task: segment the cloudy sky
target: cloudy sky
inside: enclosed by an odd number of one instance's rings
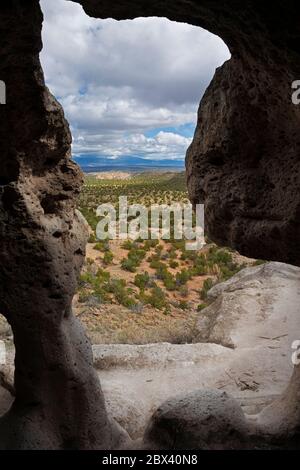
[[[40,0],[44,14],[43,40],[44,46],[41,56],[47,84],[52,92],[62,104],[73,132],[73,155],[84,155],[104,156],[111,159],[121,156],[138,156],[149,159],[183,159],[194,132],[198,104],[217,67],[230,57],[228,49],[219,38],[202,29],[160,18],[141,18],[131,21],[102,20],[89,18],[79,5],[65,0]]]

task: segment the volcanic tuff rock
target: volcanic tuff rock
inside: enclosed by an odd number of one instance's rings
[[[84,256],[86,234],[75,211],[76,199],[83,179],[78,168],[70,159],[70,132],[61,107],[46,88],[40,63],[42,15],[38,0],[2,0],[0,7],[0,79],[6,82],[7,104],[0,106],[0,152],[1,156],[0,183],[0,309],[12,326],[16,348],[15,386],[17,399],[10,411],[0,422],[0,448],[97,448],[118,446],[123,434],[108,420],[100,387],[92,368],[91,349],[79,323],[72,315],[71,302]],[[194,203],[205,201],[207,232],[213,240],[239,249],[243,254],[300,265],[299,186],[300,108],[291,104],[291,82],[300,78],[300,24],[293,0],[276,0],[270,5],[254,0],[244,3],[233,0],[169,0],[165,1],[127,0],[78,0],[90,16],[124,19],[140,16],[162,16],[204,27],[224,39],[233,57],[218,70],[200,105],[196,134],[187,155],[187,168],[190,197]],[[284,415],[293,413],[293,424],[300,421],[298,399],[300,376],[298,367],[280,407],[278,422],[292,422]],[[296,429],[288,424],[288,437]]]

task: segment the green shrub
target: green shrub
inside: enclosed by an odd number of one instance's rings
[[[90,292],[88,290],[84,289],[80,289],[78,292],[78,299],[79,303],[83,303],[87,302],[87,301],[90,296]]]
[[[253,266],[257,266],[262,265],[268,262],[264,260],[257,260],[251,265]]]
[[[147,251],[149,251],[149,249],[154,248],[160,243],[158,242],[160,241],[156,240],[148,239],[150,240],[145,240],[144,245],[144,249]]]
[[[195,275],[200,275],[198,276],[205,275],[207,272],[206,260],[205,258],[202,254],[195,257],[193,265],[193,271]]]
[[[188,250],[184,249],[183,251],[182,249],[182,253],[180,259],[183,261],[187,260],[191,260],[193,261],[195,257],[195,255],[194,251],[190,250]]]
[[[100,283],[104,283],[109,281],[110,279],[110,274],[109,272],[104,270],[100,268],[99,268],[97,272],[96,276]]]
[[[205,307],[206,309],[208,305],[206,303],[202,303],[197,306],[197,311],[199,312],[205,309]]]
[[[213,286],[213,280],[210,278],[204,280],[203,286],[200,292],[200,296],[201,300],[206,300],[207,298],[207,293]]]
[[[147,297],[147,303],[148,303],[153,307],[157,309],[161,310],[166,307],[166,298],[164,293],[162,289],[156,286],[151,291],[151,295]]]
[[[163,311],[164,316],[165,315],[169,315],[171,312],[170,306],[166,306]]]
[[[111,251],[107,251],[104,253],[103,262],[106,266],[107,265],[111,264],[113,260],[113,253]]]
[[[110,250],[109,243],[109,241],[107,240],[99,241],[98,241],[94,247],[94,249],[103,252],[105,252]]]
[[[185,251],[185,240],[175,240],[172,243],[174,248],[176,249],[174,250],[178,250]]]
[[[171,260],[175,260],[177,257],[177,255],[175,247],[171,247],[168,251],[169,257]]]
[[[179,265],[179,263],[177,261],[171,260],[169,264],[169,265],[172,269],[176,269]]]
[[[155,258],[157,257],[152,257],[150,263],[150,267],[153,269],[158,270],[165,266],[160,260],[160,259]]]
[[[126,240],[122,243],[121,248],[122,248],[126,250],[130,251],[134,245],[134,243],[130,240]]]
[[[164,277],[163,281],[164,285],[167,290],[172,291],[176,290],[176,281],[174,277],[169,273]]]
[[[227,265],[232,262],[232,254],[227,251],[223,249],[219,249],[216,247],[211,247],[209,250],[207,257],[208,262],[212,263],[213,264],[223,265]]]
[[[238,266],[238,265],[233,264],[229,266],[222,266],[220,267],[220,271],[219,280],[221,281],[225,281],[229,279],[242,269],[243,268]]]
[[[134,284],[141,289],[145,289],[149,285],[150,281],[150,277],[148,273],[146,271],[145,273],[136,275],[134,280]]]
[[[96,243],[97,240],[95,235],[94,232],[90,234],[88,241],[90,243]]]
[[[130,295],[132,291],[132,290],[126,288],[126,281],[121,279],[114,279],[110,281],[108,288],[109,292],[113,293],[115,298],[118,303],[128,308],[129,308],[133,307],[136,302],[135,301]]]
[[[182,297],[187,297],[188,295],[188,289],[186,285],[184,285],[180,287],[179,292]]]
[[[183,269],[183,270],[176,274],[176,282],[178,286],[179,286],[183,285],[187,283],[191,276],[191,273],[187,270]]]
[[[125,270],[132,272],[135,272],[138,266],[140,265],[146,254],[145,250],[133,248],[128,252],[128,257],[122,260],[121,263],[121,267]]]
[[[110,296],[109,296],[107,291],[105,288],[105,287],[98,286],[94,289],[93,294],[93,296],[96,297],[99,303],[104,303],[109,301],[110,300]]]
[[[137,266],[136,262],[133,260],[129,258],[128,258],[121,260],[121,268],[125,270],[133,273],[136,272]]]
[[[80,276],[79,285],[82,286],[87,285],[91,287],[94,285],[96,278],[95,280],[95,276],[91,271],[87,270],[89,271],[83,272]]]

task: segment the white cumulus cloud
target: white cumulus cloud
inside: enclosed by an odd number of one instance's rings
[[[135,154],[149,158],[182,158],[191,139],[178,134],[174,128],[190,123],[195,123],[198,103],[213,75],[216,67],[229,58],[229,51],[221,39],[198,27],[172,22],[163,18],[140,18],[130,21],[101,20],[87,17],[80,5],[64,0],[40,0],[44,15],[42,63],[48,86],[62,104],[71,126],[74,140],[73,149],[74,154],[96,154],[110,156]],[[157,128],[157,135],[146,138],[147,132]]]

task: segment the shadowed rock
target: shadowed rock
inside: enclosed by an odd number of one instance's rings
[[[247,426],[243,411],[236,400],[223,391],[213,390],[201,390],[189,394],[176,397],[163,403],[153,415],[145,432],[144,441],[146,447],[155,449],[208,450],[233,449],[244,448],[247,434]]]
[[[106,448],[118,446],[122,435],[108,420],[101,390],[93,369],[90,346],[80,325],[71,313],[71,303],[85,251],[86,233],[75,210],[76,198],[82,182],[81,172],[70,159],[71,136],[61,108],[45,86],[38,55],[41,49],[41,33],[42,17],[38,1],[3,0],[0,7],[0,33],[3,40],[0,52],[0,79],[6,83],[6,105],[0,105],[0,142],[1,158],[0,181],[0,310],[12,326],[16,346],[15,401],[10,411],[0,422],[0,448]],[[193,203],[204,202],[206,207],[206,226],[208,235],[218,243],[229,245],[250,256],[300,264],[299,185],[300,109],[291,103],[291,82],[300,78],[300,23],[292,1],[274,1],[271,8],[263,2],[248,1],[246,5],[232,0],[173,1],[109,0],[80,0],[88,15],[104,18],[126,19],[141,16],[162,16],[204,27],[223,38],[233,57],[218,70],[200,105],[196,133],[187,155],[187,169],[189,193]],[[277,406],[279,411],[273,427],[283,441],[299,433],[299,366],[287,392]],[[275,413],[266,412],[270,430]]]
[[[124,435],[107,417],[104,401],[98,378],[93,368],[91,347],[82,327],[72,314],[71,303],[77,284],[77,279],[84,259],[87,231],[79,214],[75,211],[76,199],[82,183],[82,173],[70,158],[71,135],[61,107],[45,86],[38,55],[42,47],[41,38],[42,16],[38,2],[4,1],[0,7],[0,34],[5,40],[0,49],[0,74],[7,87],[7,104],[0,108],[1,123],[0,132],[1,165],[0,176],[0,310],[12,327],[16,349],[15,368],[15,400],[10,410],[0,421],[0,448],[26,449],[107,448],[116,447]]]

